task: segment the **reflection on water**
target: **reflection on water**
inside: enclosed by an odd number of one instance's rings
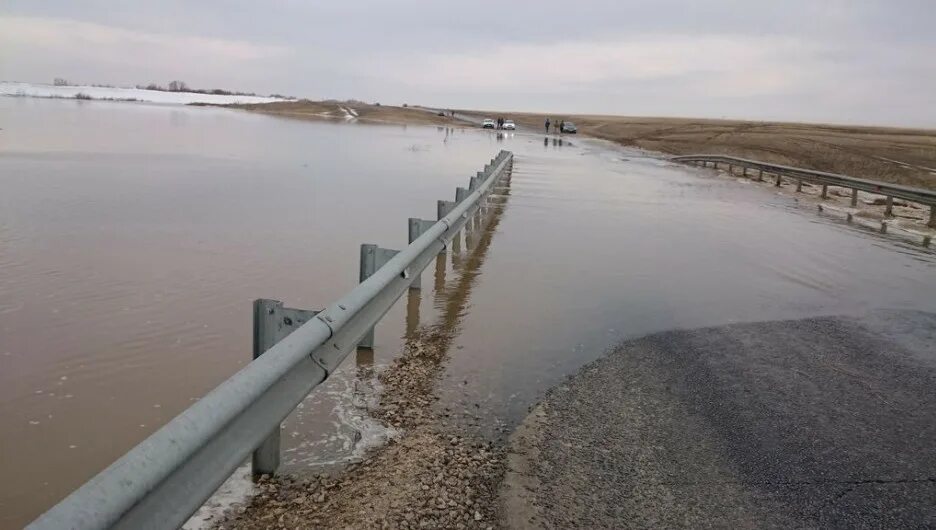
[[[374,374],[428,326],[443,329],[450,355],[440,386],[441,407],[481,413],[481,428],[493,436],[520,418],[543,391],[620,340],[667,329],[890,308],[936,310],[936,258],[929,251],[822,216],[768,190],[596,142],[530,135],[443,128],[315,124],[213,109],[15,99],[0,100],[0,398],[1,471],[18,479],[0,485],[0,526],[21,526],[250,360],[252,299],[274,297],[293,307],[322,307],[356,284],[359,243],[405,246],[407,218],[434,214],[437,199],[449,199],[500,147],[517,153],[510,189],[499,189],[490,199],[490,225],[472,217],[460,238],[423,273],[423,291],[410,291],[377,326],[375,350],[347,363],[284,424],[287,468],[304,469],[344,461],[393,434],[367,416],[379,390]]]

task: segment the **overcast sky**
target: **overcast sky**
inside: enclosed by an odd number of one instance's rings
[[[476,0],[456,2],[441,0],[225,0],[4,0],[0,6],[0,79],[50,83],[55,76],[86,83],[130,84],[184,80],[191,86],[283,93],[316,99],[332,98],[479,109],[738,118],[903,125],[936,127],[936,0],[666,0],[644,1],[616,0]]]

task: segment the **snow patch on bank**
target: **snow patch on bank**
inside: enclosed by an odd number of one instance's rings
[[[349,107],[340,107],[339,105],[339,109],[344,113],[344,119],[348,121],[352,121],[357,118],[358,114],[355,110]]]
[[[196,103],[219,104],[243,104],[266,103],[287,100],[280,98],[253,96],[204,94],[191,92],[170,92],[131,88],[121,88],[82,86],[58,86],[39,84],[0,81],[0,95],[7,96],[50,98],[79,99],[79,94],[93,100],[135,101],[168,104],[185,104]]]

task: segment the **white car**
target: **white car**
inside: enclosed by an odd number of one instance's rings
[[[482,124],[482,128],[488,129],[486,128],[494,129],[496,128],[496,124],[495,120],[491,119],[484,119]]]
[[[517,128],[516,127],[515,123],[511,120],[505,120],[503,123],[502,128],[505,130],[514,130]]]

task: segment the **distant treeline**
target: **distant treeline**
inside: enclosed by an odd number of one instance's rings
[[[218,95],[237,96],[270,97],[284,99],[298,99],[294,97],[278,94],[271,94],[268,96],[261,95],[251,92],[232,91],[221,89],[198,89],[189,87],[184,81],[175,80],[170,82],[167,86],[162,86],[156,83],[150,83],[146,85],[141,84],[135,85],[135,88],[148,90],[168,92],[181,92],[205,94]],[[54,78],[54,86],[78,86],[62,78]],[[124,88],[111,85],[101,84],[93,84],[88,86],[103,88]]]

